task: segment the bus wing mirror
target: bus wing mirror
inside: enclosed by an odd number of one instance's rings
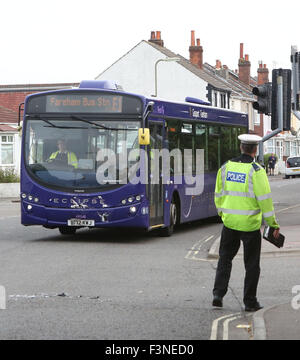
[[[24,108],[24,103],[22,103],[19,105],[18,120],[18,125],[20,128],[21,118],[21,111],[23,114]]]
[[[142,145],[149,145],[150,143],[150,132],[149,128],[140,128],[139,131],[139,144]]]

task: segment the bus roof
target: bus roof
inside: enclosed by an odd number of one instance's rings
[[[152,114],[156,116],[160,115],[162,117],[180,118],[183,120],[193,120],[213,122],[220,122],[228,124],[235,125],[248,126],[248,116],[246,113],[224,108],[220,108],[207,105],[200,105],[196,103],[186,102],[173,102],[169,100],[163,99],[159,99],[150,97],[146,99],[147,103],[154,102],[153,112]]]

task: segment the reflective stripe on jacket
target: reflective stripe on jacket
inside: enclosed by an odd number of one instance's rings
[[[73,152],[69,152],[68,150],[67,154],[68,160],[68,165],[74,166],[76,169],[78,166],[78,161],[76,156]],[[49,156],[50,161],[52,159],[56,159],[56,158],[59,153],[59,151],[52,153],[50,157]]]
[[[229,161],[221,167],[218,172],[215,189],[215,204],[225,226],[232,229],[242,231],[254,231],[260,229],[262,222],[262,216],[268,225],[275,228],[279,228],[275,215],[269,182],[265,170],[259,165],[255,163],[244,163]]]

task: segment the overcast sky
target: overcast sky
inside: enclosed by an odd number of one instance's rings
[[[275,67],[291,68],[290,59],[291,45],[297,45],[300,50],[300,35],[299,26],[300,2],[296,0],[285,0],[280,7],[277,2],[266,0],[214,0],[210,1],[192,0],[79,0],[2,0],[0,7],[1,20],[0,25],[1,43],[0,84],[25,84],[63,82],[79,82],[84,79],[93,79],[142,40],[149,40],[151,31],[161,31],[165,46],[174,52],[188,58],[191,30],[195,30],[196,38],[200,38],[203,49],[204,61],[214,65],[217,58],[232,69],[237,69],[239,54],[239,43],[244,42],[244,53],[249,55],[251,63],[251,75],[255,77],[259,59],[268,65],[270,70]]]

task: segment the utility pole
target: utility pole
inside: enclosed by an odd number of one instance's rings
[[[278,90],[277,95],[277,99],[278,119],[278,128],[272,131],[271,133],[264,136],[259,144],[259,162],[260,164],[264,164],[264,145],[263,147],[264,142],[275,136],[279,133],[283,131],[283,81],[282,76],[279,75],[276,80],[277,80],[277,88]]]
[[[292,108],[293,114],[298,118],[296,119],[300,120],[300,67],[300,52],[298,52],[297,46],[292,46],[291,49],[292,74],[293,89],[292,94]]]

